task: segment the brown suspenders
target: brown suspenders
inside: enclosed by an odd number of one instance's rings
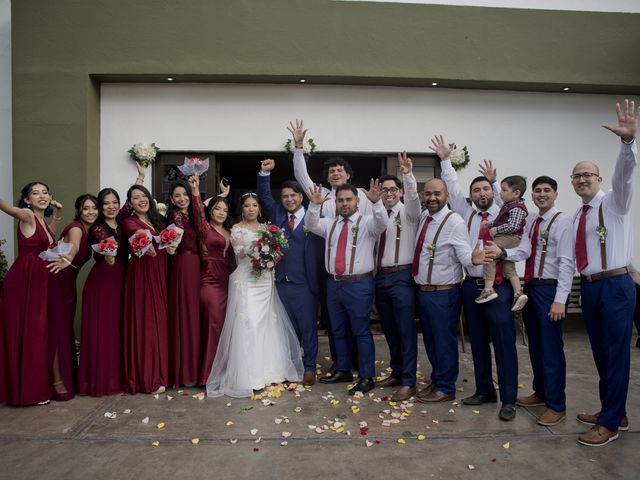
[[[454,212],[450,211],[446,216],[440,225],[431,243],[434,247],[430,254],[429,259],[429,264],[427,278],[427,284],[431,285],[431,280],[434,261],[435,254],[437,246],[437,241],[442,230],[445,224],[448,219]]]
[[[542,278],[545,261],[547,250],[547,240],[543,236],[541,255],[537,278]],[[548,238],[549,232],[551,227],[555,220],[562,212],[557,212],[552,218],[547,226],[545,230],[546,234],[546,238]],[[532,233],[532,229],[530,232],[530,238]]]
[[[598,232],[600,239],[601,266],[603,271],[607,271],[606,250],[606,234],[602,235]],[[602,202],[599,207],[598,214],[598,218],[599,224],[598,229],[606,233],[606,229],[604,225],[603,214]]]

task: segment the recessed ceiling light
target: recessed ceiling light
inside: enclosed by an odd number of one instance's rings
[[[306,79],[300,79],[300,83],[305,83],[306,81]]]
[[[168,81],[173,81],[174,79],[172,77],[168,77],[167,80]]]
[[[564,86],[563,91],[568,91],[571,89],[569,87],[565,87]]]
[[[432,86],[436,86],[439,84],[436,82],[432,82],[431,86],[432,84]]]

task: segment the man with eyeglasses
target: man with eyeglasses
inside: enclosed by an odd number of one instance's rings
[[[399,168],[402,174],[402,181],[395,176],[389,175],[380,178],[382,201],[390,220],[386,230],[379,236],[376,255],[375,301],[383,331],[389,348],[391,373],[388,377],[376,383],[378,387],[399,387],[390,398],[394,401],[404,401],[416,394],[417,332],[415,320],[416,287],[411,276],[411,265],[417,227],[420,219],[421,209],[416,180],[412,172],[412,160],[404,153],[398,153]],[[404,203],[400,200],[404,196]]]
[[[629,382],[631,333],[635,300],[635,288],[627,266],[631,263],[633,246],[631,214],[633,175],[637,162],[637,145],[635,139],[640,108],[636,111],[634,101],[625,100],[623,107],[616,103],[617,125],[602,125],[621,138],[620,152],[617,159],[612,179],[612,188],[606,193],[600,189],[602,180],[597,164],[587,161],[581,161],[574,166],[571,177],[572,184],[583,205],[574,215],[575,250],[576,266],[581,278],[581,300],[582,314],[589,337],[593,356],[600,377],[599,386],[601,409],[596,414],[579,413],[578,420],[593,427],[579,437],[578,443],[588,446],[601,446],[618,439],[618,430],[627,430],[626,403]]]

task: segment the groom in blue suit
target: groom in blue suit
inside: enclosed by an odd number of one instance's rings
[[[316,380],[316,361],[318,349],[317,327],[318,305],[323,268],[323,240],[306,229],[304,223],[305,209],[302,204],[303,194],[300,185],[294,181],[287,181],[282,184],[280,202],[276,202],[272,195],[270,184],[270,174],[276,164],[272,158],[261,161],[261,169],[257,176],[258,194],[271,222],[284,229],[289,245],[275,271],[277,291],[303,347],[303,360],[305,372],[303,379],[303,385],[313,385]]]

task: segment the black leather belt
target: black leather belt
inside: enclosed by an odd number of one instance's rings
[[[555,279],[545,279],[541,278],[535,279],[535,278],[526,283],[527,286],[540,286],[553,285],[557,285],[558,281]]]
[[[412,264],[406,264],[404,265],[398,265],[390,267],[382,267],[380,271],[381,274],[388,274],[397,272],[407,270],[412,268]]]
[[[368,273],[361,274],[343,275],[330,275],[330,279],[331,278],[336,281],[355,281],[368,279],[373,278],[373,276],[372,272],[368,272]]]
[[[459,284],[445,284],[441,285],[419,285],[419,289],[424,292],[430,292],[448,290],[455,289],[453,288],[459,287]]]
[[[466,282],[468,282],[480,287],[484,287],[484,278],[480,277],[466,276],[464,280]]]
[[[620,267],[622,268],[611,269],[613,270],[604,271],[589,275],[580,275],[582,280],[590,282],[598,281],[613,277],[629,274],[629,270],[628,267]]]

